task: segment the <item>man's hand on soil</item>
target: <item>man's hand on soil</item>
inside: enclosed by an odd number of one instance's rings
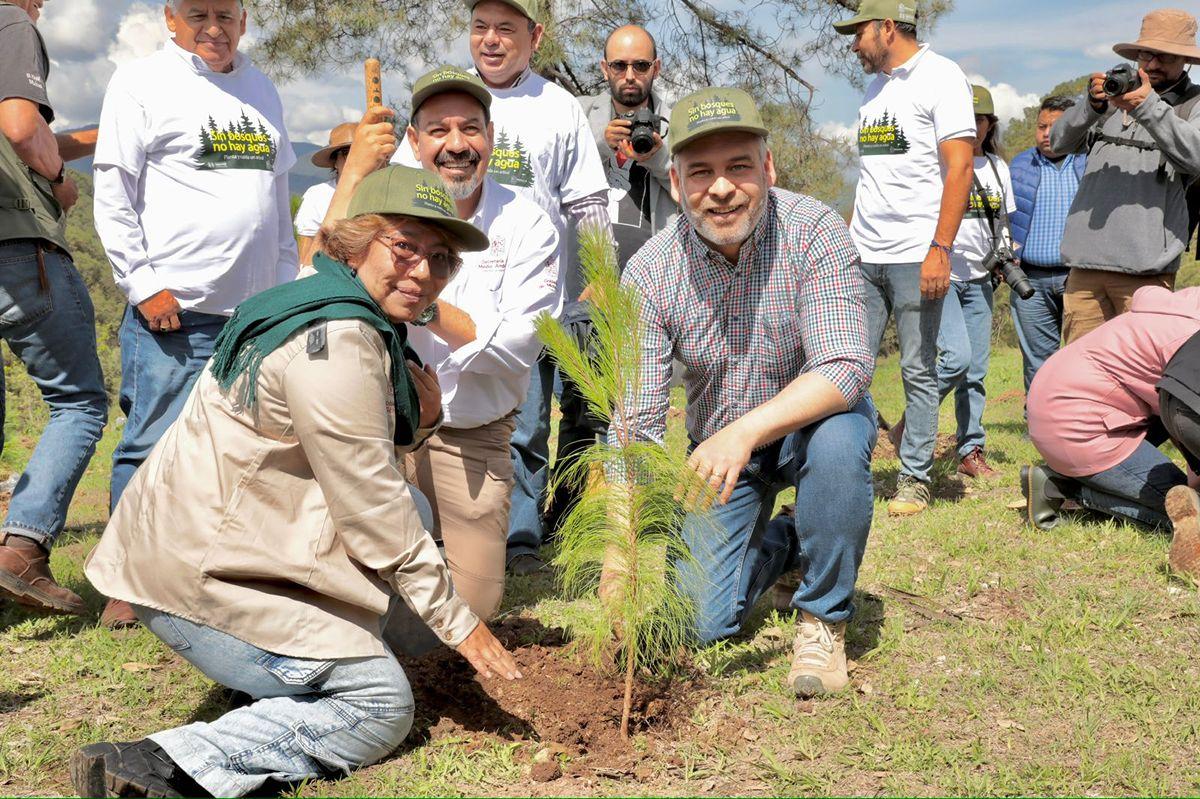
[[[495,673],[509,680],[520,679],[524,677],[519,670],[513,657],[495,637],[485,624],[481,621],[467,638],[456,648],[485,679],[490,679]]]

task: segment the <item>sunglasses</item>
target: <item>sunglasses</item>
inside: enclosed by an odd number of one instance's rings
[[[376,239],[389,248],[395,264],[407,270],[415,267],[424,259],[428,264],[431,276],[438,280],[450,280],[462,265],[462,259],[450,252],[439,250],[426,250],[402,237],[386,238],[381,236]]]
[[[643,75],[648,73],[654,65],[654,61],[642,60],[631,61],[617,60],[607,62],[608,68],[611,73],[618,75],[624,75],[628,69],[631,65],[637,74]]]

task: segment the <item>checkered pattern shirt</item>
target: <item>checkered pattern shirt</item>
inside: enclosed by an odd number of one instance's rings
[[[844,221],[826,206],[806,196],[772,188],[762,219],[741,249],[736,266],[702,242],[683,213],[646,244],[628,263],[621,282],[635,286],[640,293],[642,330],[641,395],[634,404],[634,427],[646,440],[664,441],[673,357],[684,364],[688,433],[695,442],[703,441],[749,411],[771,399],[801,374],[815,372],[831,380],[852,407],[867,391],[875,364],[868,340],[864,294],[858,256]]]
[[[1040,175],[1028,232],[1021,254],[1022,260],[1041,267],[1056,267],[1062,265],[1060,245],[1071,204],[1079,187],[1079,179],[1073,166],[1074,154],[1070,154],[1056,164],[1035,151],[1033,159],[1039,169]]]

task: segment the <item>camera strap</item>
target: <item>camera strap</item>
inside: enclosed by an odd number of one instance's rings
[[[1003,184],[992,156],[984,154],[996,178],[998,191],[1000,196],[999,221],[999,228],[997,224],[997,213],[993,210],[989,201],[986,189],[973,170],[973,180],[976,194],[979,198],[992,235],[993,246],[1000,241],[1001,232],[1009,227],[1008,216],[1006,208],[1006,199]]]

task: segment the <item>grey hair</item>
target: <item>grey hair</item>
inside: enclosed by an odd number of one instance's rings
[[[768,142],[766,136],[759,136],[759,147],[760,159],[765,161],[768,151]],[[678,170],[680,156],[681,152],[676,152],[671,158],[672,165]]]

